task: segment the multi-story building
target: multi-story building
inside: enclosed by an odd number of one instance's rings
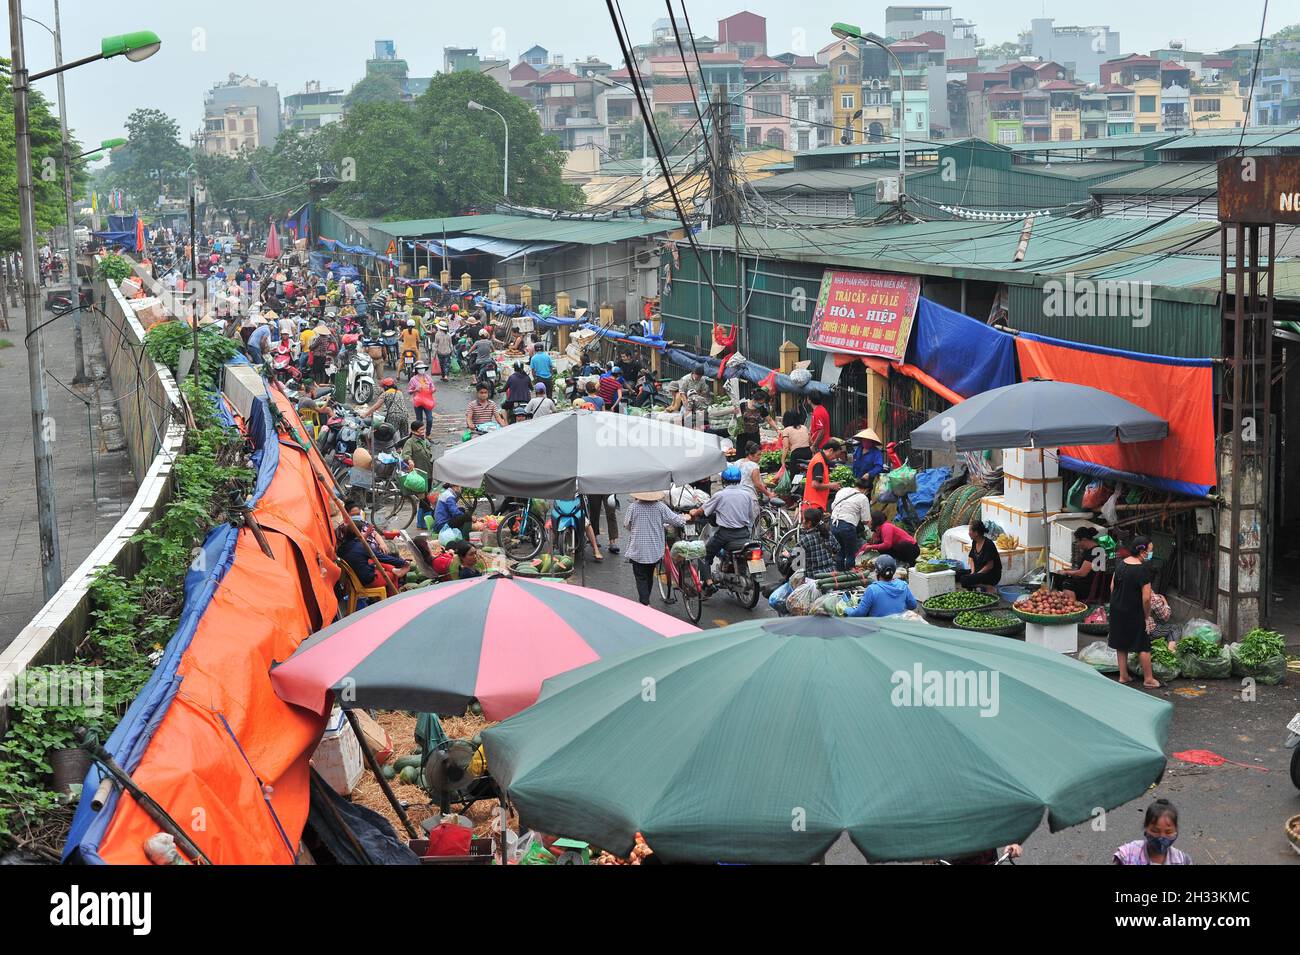
[[[814,57],[789,53],[782,53],[773,57],[787,66],[790,89],[790,135],[788,148],[795,150],[812,149],[835,142],[837,135],[832,126],[834,117],[830,107],[831,97],[830,77],[825,66]]]
[[[791,141],[791,97],[788,68],[784,62],[763,55],[744,61],[742,74],[743,94],[739,102],[746,128],[745,144],[750,147],[765,146],[781,149],[789,148]]]
[[[1273,73],[1261,75],[1252,96],[1253,125],[1294,125],[1300,121],[1300,69],[1282,68]]]
[[[495,80],[504,88],[510,90],[511,76],[509,60],[481,56],[476,48],[444,47],[444,57],[443,72],[476,72],[491,76]],[[419,79],[405,77],[406,61],[401,60],[403,92],[410,96],[420,95],[429,83],[429,78]],[[388,59],[397,60],[390,41],[382,41],[388,44]],[[376,42],[376,59],[380,59],[379,43]],[[366,65],[369,71],[370,63]]]
[[[766,18],[747,11],[743,11],[721,20],[717,22],[718,36],[715,51],[735,54],[743,62],[767,55]]]
[[[277,87],[251,77],[230,73],[226,82],[215,84],[204,98],[204,126],[201,138],[207,153],[233,155],[241,151],[273,146],[282,128],[281,102]]]
[[[283,127],[301,130],[311,130],[343,119],[345,90],[339,89],[323,89],[319,80],[313,80],[306,83],[303,91],[284,96]]]
[[[1099,68],[1105,62],[1119,55],[1120,47],[1120,35],[1106,26],[1055,26],[1052,18],[1031,18],[1030,32],[1022,35],[1031,53],[1040,59],[1057,61],[1069,69],[1078,81],[1089,83],[1106,83],[1099,75]]]
[[[1131,88],[1118,84],[1111,83],[1099,86],[1097,91],[1106,95],[1106,137],[1133,134],[1136,114],[1134,100],[1136,96]]]
[[[526,87],[532,92],[531,103],[538,114],[542,132],[554,136],[565,150],[571,150],[583,145],[592,144],[608,150],[607,128],[597,115],[596,91],[601,88],[590,77],[580,77],[566,69],[558,68],[544,73]]]
[[[889,48],[896,56],[909,80],[904,88],[910,93],[914,89],[918,92],[924,91],[925,110],[923,116],[920,111],[921,97],[907,96],[908,113],[912,118],[906,125],[907,131],[913,134],[943,136],[951,126],[947,103],[946,39],[940,33],[929,31],[915,37],[890,43]]]
[[[921,39],[931,32],[944,38],[942,48],[946,49],[948,58],[965,59],[975,57],[980,41],[975,32],[975,24],[952,16],[952,7],[944,5],[918,5],[914,6],[887,6],[885,13],[885,32],[887,36],[899,40]]]

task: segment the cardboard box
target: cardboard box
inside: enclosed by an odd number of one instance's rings
[[[1013,448],[1003,450],[1003,474],[1025,479],[1059,478],[1059,452],[1057,448],[1039,449],[1027,449]]]
[[[1053,513],[1062,511],[1064,492],[1062,478],[1026,479],[1004,474],[1004,492],[1002,496],[1011,507],[1030,513]]]
[[[341,795],[346,796],[350,794],[361,778],[364,767],[361,745],[341,709],[335,706],[327,723],[325,732],[310,760],[311,764],[332,788]]]

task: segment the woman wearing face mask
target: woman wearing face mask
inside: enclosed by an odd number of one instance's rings
[[[1187,854],[1172,846],[1178,835],[1178,813],[1176,807],[1166,799],[1158,799],[1147,808],[1144,821],[1144,838],[1121,845],[1114,854],[1113,863],[1119,865],[1189,865],[1193,862]]]
[[[1135,537],[1129,546],[1130,555],[1119,562],[1115,568],[1109,605],[1109,632],[1108,645],[1117,651],[1118,681],[1125,684],[1134,681],[1128,670],[1128,653],[1137,652],[1143,672],[1143,686],[1150,689],[1158,688],[1162,685],[1153,676],[1151,660],[1151,634],[1147,632],[1146,621],[1151,611],[1152,577],[1149,562],[1154,552],[1149,538]]]

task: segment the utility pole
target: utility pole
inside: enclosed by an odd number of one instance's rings
[[[199,292],[201,287],[198,283],[195,258],[196,201],[194,187],[191,179],[189,199],[189,215],[191,239],[190,246],[191,290],[190,298],[193,335],[193,376],[196,400],[201,400],[200,355],[199,316]]]
[[[43,591],[47,601],[56,593],[62,583],[61,564],[57,532],[51,441],[54,437],[54,421],[49,417],[42,338],[39,328],[41,315],[35,229],[34,190],[28,108],[28,77],[23,40],[21,0],[8,0],[11,34],[11,60],[16,146],[17,177],[21,234],[23,298],[25,314],[32,430]]]
[[[72,384],[87,384],[83,340],[80,288],[76,258],[75,225],[75,214],[73,202],[73,178],[72,159],[70,151],[65,88],[64,83],[59,0],[53,0],[55,65],[58,70],[57,79],[61,136],[64,194],[67,219],[67,271],[70,289],[70,299],[73,313],[75,372]]]

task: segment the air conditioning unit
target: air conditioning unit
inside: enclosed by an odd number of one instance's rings
[[[894,203],[898,202],[899,196],[899,185],[897,177],[887,177],[876,180],[876,201],[882,203]]]

